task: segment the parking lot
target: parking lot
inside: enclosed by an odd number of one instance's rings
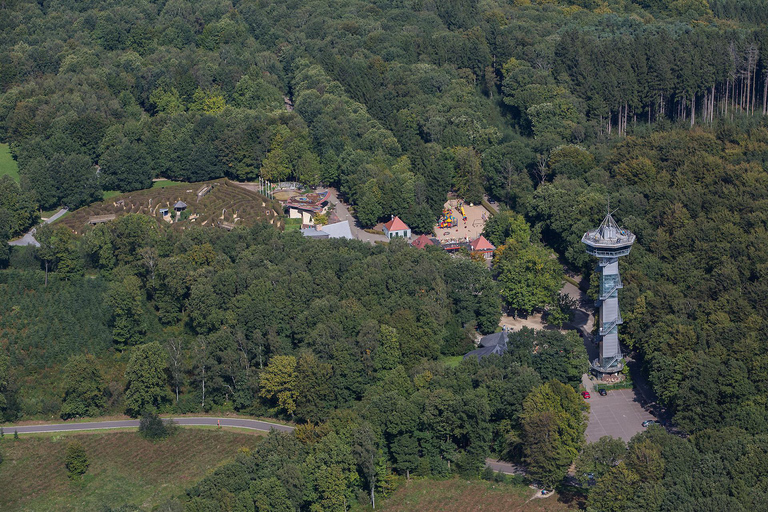
[[[627,441],[637,433],[646,430],[641,424],[645,420],[655,418],[641,406],[640,399],[632,389],[610,390],[606,396],[599,396],[597,392],[591,393],[591,398],[587,401],[590,406],[589,422],[586,431],[586,439],[588,443],[596,442],[600,437],[607,435]]]

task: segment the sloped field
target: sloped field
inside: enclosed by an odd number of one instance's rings
[[[238,186],[225,179],[215,181],[148,189],[122,194],[80,209],[68,216],[60,222],[80,234],[87,228],[90,218],[103,215],[124,215],[130,213],[148,215],[165,224],[160,209],[169,208],[169,218],[175,222],[168,223],[173,229],[185,229],[193,225],[216,226],[247,226],[264,219],[282,230],[284,221],[281,207],[275,202],[257,193]],[[186,213],[180,217],[178,221],[173,207],[178,200],[187,204]],[[208,193],[198,199],[197,193],[204,186],[212,187]]]

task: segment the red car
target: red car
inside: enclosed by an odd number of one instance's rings
[[[581,393],[584,399],[590,399],[591,397],[590,393],[587,391],[585,391]]]

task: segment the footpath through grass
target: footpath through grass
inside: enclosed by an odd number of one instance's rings
[[[16,182],[19,182],[18,166],[16,162],[11,156],[8,144],[0,144],[0,176],[7,175],[11,176]]]
[[[513,511],[528,512],[556,512],[579,509],[577,500],[555,494],[545,498],[529,499],[537,492],[529,486],[506,483],[502,484],[478,480],[467,480],[458,478],[448,480],[438,481],[428,479],[405,482],[388,498],[377,501],[377,510],[384,512],[463,512],[468,511],[501,512]]]
[[[253,448],[260,439],[258,435],[219,430],[180,428],[172,438],[157,442],[143,440],[136,432],[84,433],[47,436],[22,436],[17,440],[6,430],[0,445],[5,460],[0,467],[0,511],[38,510],[55,511],[100,510],[106,506],[113,507],[130,504],[149,510],[184,491],[221,463],[232,458],[241,447]],[[85,448],[90,464],[87,474],[80,484],[69,481],[64,463],[68,442],[77,439]]]

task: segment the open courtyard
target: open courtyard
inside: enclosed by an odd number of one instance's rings
[[[442,243],[451,242],[464,242],[474,240],[482,234],[485,224],[490,215],[487,209],[481,205],[475,205],[471,206],[465,202],[462,206],[467,219],[465,223],[463,219],[460,211],[458,211],[458,204],[460,200],[454,199],[446,201],[444,208],[447,210],[450,209],[452,215],[456,218],[457,224],[449,228],[445,227],[441,228],[439,224],[436,224],[433,229],[437,239]]]

